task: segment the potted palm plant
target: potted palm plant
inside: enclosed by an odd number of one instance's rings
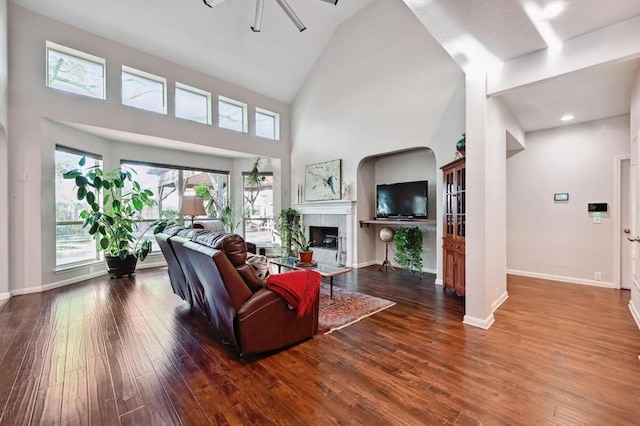
[[[104,252],[108,271],[112,276],[119,277],[131,274],[135,271],[138,259],[142,261],[152,252],[152,243],[145,235],[148,230],[138,237],[134,232],[135,224],[143,220],[142,211],[145,207],[154,205],[153,192],[148,189],[142,189],[140,183],[133,178],[135,171],[126,169],[116,169],[107,173],[97,166],[84,169],[86,160],[83,156],[79,162],[79,168],[68,171],[62,175],[66,179],[74,179],[76,184],[76,198],[80,201],[84,200],[88,206],[80,212],[80,217],[84,220],[83,225],[99,244],[99,249]],[[154,234],[162,231],[171,221],[159,220],[152,223],[150,227],[154,229]]]

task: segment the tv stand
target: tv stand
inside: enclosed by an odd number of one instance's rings
[[[364,226],[368,227],[372,224],[387,225],[397,225],[426,226],[436,226],[436,220],[426,220],[404,219],[400,220],[396,219],[388,220],[372,219],[370,220],[360,220],[360,229]]]

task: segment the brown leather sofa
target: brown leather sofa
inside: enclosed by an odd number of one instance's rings
[[[228,342],[238,347],[240,354],[252,354],[277,350],[305,340],[316,334],[318,330],[318,297],[310,313],[300,318],[281,296],[264,287],[251,266],[247,264],[247,245],[241,236],[234,234],[211,232],[199,229],[187,229],[174,226],[155,236],[168,264],[170,279],[173,291],[206,317],[216,329],[220,331]]]

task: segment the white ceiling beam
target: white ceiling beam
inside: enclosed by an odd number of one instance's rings
[[[552,78],[565,74],[596,66],[634,59],[640,57],[640,17],[636,17],[575,38],[564,42],[558,52],[547,49],[534,52],[503,63],[490,69],[487,76],[487,95],[492,96],[499,95],[511,89]]]

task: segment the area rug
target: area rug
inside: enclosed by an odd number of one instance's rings
[[[396,304],[395,302],[361,293],[353,292],[333,286],[333,299],[330,298],[330,286],[322,285],[320,289],[319,328],[319,333],[326,334],[345,327],[390,307]]]

